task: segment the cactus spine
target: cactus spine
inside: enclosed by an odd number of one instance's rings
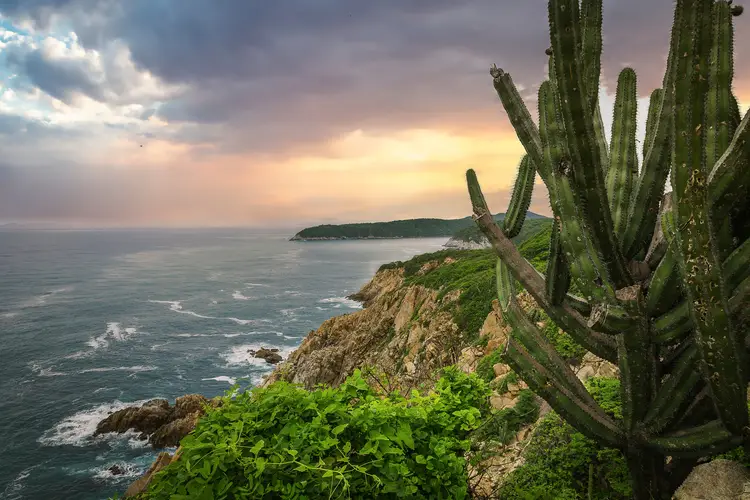
[[[501,309],[514,330],[504,353],[508,362],[530,386],[578,430],[604,444],[620,448],[628,461],[636,499],[668,498],[698,459],[743,444],[750,446],[746,392],[750,370],[745,368],[750,337],[742,333],[750,318],[744,307],[750,300],[750,227],[745,220],[750,212],[750,112],[742,118],[731,88],[733,69],[733,20],[742,10],[725,0],[676,0],[667,65],[661,87],[651,93],[640,170],[636,158],[636,74],[630,67],[621,71],[618,81],[610,145],[605,143],[598,100],[601,47],[602,0],[549,0],[550,56],[549,75],[539,88],[538,127],[532,120],[508,72],[492,67],[493,85],[526,152],[520,166],[507,221],[502,230],[493,221],[473,170],[466,175],[476,220],[498,254],[497,281]],[[619,364],[624,418],[618,422],[605,414],[515,301],[515,291],[519,282],[558,325],[589,351]],[[533,186],[533,172],[538,172],[547,188],[555,219],[546,276],[539,275],[508,239],[520,230]],[[577,278],[583,298],[568,293],[572,277]],[[674,191],[663,196],[669,175]]]

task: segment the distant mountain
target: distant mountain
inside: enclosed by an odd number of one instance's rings
[[[387,239],[408,238],[453,237],[458,231],[476,226],[471,216],[459,219],[437,219],[425,218],[393,221],[387,222],[342,224],[336,225],[327,224],[306,228],[300,231],[289,240],[293,241],[343,240],[358,239]],[[526,219],[546,219],[546,217],[528,211]],[[495,220],[502,220],[506,214],[502,213],[494,216]]]

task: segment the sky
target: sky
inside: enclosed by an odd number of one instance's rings
[[[173,226],[177,227],[224,226],[304,227],[311,224],[392,220],[419,217],[459,218],[471,214],[464,171],[475,168],[493,212],[506,211],[522,148],[492,87],[489,67],[494,63],[511,74],[531,110],[535,110],[538,85],[545,77],[549,42],[546,2],[542,0],[219,0],[0,0],[0,223],[50,221],[73,226]],[[640,137],[644,127],[648,94],[662,82],[674,2],[664,0],[605,0],[601,95],[605,126],[609,127],[618,71],[629,65],[638,73]],[[734,90],[744,111],[750,103],[750,15],[736,17]],[[546,193],[538,179],[530,210],[549,215]]]

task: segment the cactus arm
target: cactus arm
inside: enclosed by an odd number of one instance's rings
[[[733,29],[729,2],[719,1],[714,4],[712,9],[713,23],[713,41],[710,54],[709,89],[705,103],[706,119],[705,154],[709,169],[715,165],[719,158],[728,147],[732,138],[732,95],[731,90],[733,71]],[[711,215],[718,240],[719,256],[722,260],[730,253],[733,247],[732,227],[725,211],[714,210]]]
[[[601,70],[602,36],[602,0],[583,0],[581,7],[581,19],[583,26],[581,40],[581,58],[584,62],[584,79],[589,105],[589,109],[593,111],[592,116],[597,145],[601,159],[602,166],[605,170],[609,165],[608,150],[598,98],[599,83]]]
[[[532,162],[538,170],[544,182],[548,182],[548,172],[547,165],[543,162],[542,144],[539,131],[521,97],[510,75],[494,65],[490,71],[493,81],[493,85],[500,99],[512,125],[521,143],[524,147]]]
[[[662,431],[672,424],[674,419],[695,394],[695,389],[701,381],[700,373],[696,370],[697,350],[691,344],[678,358],[673,369],[659,389],[648,408],[641,425],[644,430],[649,433],[657,433]]]
[[[723,264],[722,268],[728,290],[733,290],[746,278],[750,275],[750,239],[747,239],[726,258]]]
[[[625,309],[640,320],[617,336],[618,348],[618,363],[620,370],[622,410],[625,431],[629,434],[635,430],[637,424],[644,416],[648,408],[648,403],[651,399],[656,386],[656,346],[650,340],[650,336],[648,320],[645,314],[641,285],[637,284],[618,290],[617,294]]]
[[[635,138],[636,134],[636,114],[637,110],[636,75],[632,68],[625,68],[620,72],[617,85],[612,130],[610,164],[606,178],[607,193],[612,213],[614,229],[618,234],[623,231],[627,222],[627,216],[634,180],[638,174],[638,169]]]
[[[503,312],[513,330],[515,336],[528,352],[530,356],[542,365],[551,370],[550,375],[559,385],[563,386],[583,402],[593,407],[598,406],[589,393],[570,368],[528,318],[525,313],[520,307],[515,296],[515,281],[512,277],[507,266],[503,264],[502,260],[498,259],[497,271],[498,279],[498,294],[500,303],[504,305]]]
[[[549,173],[548,189],[555,216],[560,218],[562,236],[561,243],[572,274],[580,278],[582,291],[590,301],[604,302],[615,294],[608,282],[602,282],[601,276],[607,274],[583,229],[568,176],[558,168],[560,161],[565,155],[564,133],[559,115],[559,97],[556,92],[553,80],[546,81],[540,86],[538,103],[539,107],[539,129],[542,140],[544,156],[547,164],[554,166]],[[550,62],[550,71],[554,76],[554,65]],[[597,282],[604,284],[598,287]]]
[[[674,21],[671,34],[668,61],[663,79],[662,90],[658,97],[658,106],[652,114],[657,117],[652,123],[652,133],[646,135],[644,146],[646,151],[643,159],[641,172],[636,185],[628,216],[628,221],[622,244],[626,257],[633,258],[649,240],[649,232],[654,229],[659,201],[663,193],[670,167],[669,148],[671,144],[671,134],[674,97],[673,87],[677,76],[677,66],[679,45],[681,33],[680,28],[685,2],[690,0],[678,0],[674,12]]]
[[[701,129],[705,118],[704,99],[707,89],[705,74],[707,70],[711,37],[711,14],[712,0],[693,0],[691,15],[685,15],[684,28],[693,34],[681,40],[681,46],[686,56],[679,59],[678,72],[687,77],[676,82],[675,89],[674,141],[672,179],[675,198],[675,213],[678,261],[685,283],[688,307],[694,330],[694,338],[702,359],[701,365],[720,419],[732,434],[741,435],[748,422],[746,402],[746,386],[742,365],[741,346],[731,320],[721,272],[721,261],[718,256],[717,243],[712,231],[708,207],[708,173],[704,163],[704,133]]]
[[[730,103],[731,107],[730,122],[730,134],[733,135],[736,129],[739,125],[741,120],[741,115],[738,102],[735,96],[732,93]]]
[[[585,435],[613,447],[621,447],[624,442],[624,437],[614,420],[602,412],[598,406],[592,407],[585,404],[573,393],[556,382],[552,377],[550,370],[540,364],[529,354],[527,350],[514,339],[510,338],[507,344],[505,357],[508,363],[534,391],[547,401],[553,409],[578,430]]]
[[[521,231],[530,203],[536,175],[536,169],[534,164],[530,159],[528,153],[522,157],[519,167],[509,206],[503,221],[503,232],[510,238],[517,236]]]
[[[728,146],[732,137],[730,133],[732,114],[732,97],[731,90],[733,71],[733,28],[731,19],[730,6],[726,1],[719,1],[714,4],[712,9],[713,21],[713,41],[710,51],[710,66],[709,91],[705,102],[706,120],[706,135],[705,154],[709,166],[713,166]]]
[[[556,305],[560,305],[565,298],[570,285],[571,279],[570,273],[563,249],[560,220],[555,218],[553,224],[550,241],[549,252],[549,256],[546,269],[546,295],[551,304]]]
[[[667,313],[663,314],[652,321],[651,327],[654,341],[660,344],[670,344],[683,339],[686,336],[692,331],[692,324],[690,320],[687,301],[683,301]]]
[[[647,152],[647,145],[653,141],[655,131],[655,127],[658,121],[664,90],[658,87],[657,89],[653,90],[650,96],[649,105],[647,116],[646,131],[645,137],[642,146],[642,155],[645,159]]]
[[[576,52],[580,31],[578,24],[579,0],[549,0],[549,16],[552,47],[563,119],[570,157],[568,161],[573,174],[573,185],[581,207],[581,218],[585,222],[587,233],[608,273],[606,279],[618,288],[633,284],[615,234],[607,198],[600,154],[592,140],[595,135],[590,109],[587,102],[586,90],[582,87],[583,79],[581,63]]]
[[[654,271],[666,253],[669,243],[673,238],[673,231],[665,229],[665,221],[673,219],[672,211],[673,201],[672,193],[670,192],[664,195],[661,202],[653,236],[644,260],[650,269]]]
[[[680,291],[677,263],[674,250],[674,245],[670,245],[667,250],[664,256],[657,266],[649,283],[648,292],[646,296],[646,310],[649,316],[656,316],[669,310],[680,297]]]
[[[706,424],[660,436],[647,435],[644,444],[658,452],[668,456],[685,458],[718,454],[736,447],[741,444],[742,438],[729,432],[720,420],[715,420]]]
[[[504,235],[491,216],[474,171],[470,169],[467,173],[467,181],[476,221],[480,229],[489,240],[497,254],[509,268],[514,277],[531,295],[552,320],[567,332],[582,346],[602,358],[611,361],[616,360],[616,352],[615,343],[613,339],[586,327],[585,320],[575,309],[565,302],[558,306],[552,305],[546,300],[544,279],[523,257],[510,239]]]
[[[710,173],[708,179],[710,199],[714,207],[731,207],[738,193],[742,193],[750,177],[747,162],[750,157],[750,111],[748,111],[737,128],[730,144],[724,153],[717,161]]]

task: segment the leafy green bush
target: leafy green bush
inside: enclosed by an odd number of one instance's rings
[[[195,431],[182,441],[183,456],[157,476],[148,493],[149,499],[291,498],[467,498],[467,475],[464,454],[469,447],[468,434],[481,423],[481,409],[487,409],[487,385],[474,375],[466,375],[452,367],[446,368],[433,393],[422,395],[414,391],[408,399],[396,393],[385,396],[378,395],[366,382],[358,371],[337,388],[322,388],[310,391],[283,382],[241,393],[233,399],[225,397],[223,406],[208,413],[200,422]]]
[[[500,492],[500,498],[511,500],[546,499],[574,499],[587,498],[589,483],[589,467],[593,468],[593,499],[631,499],[632,492],[627,465],[624,458],[619,450],[601,447],[594,441],[579,433],[554,413],[549,413],[539,423],[524,453],[525,463],[509,475]],[[621,416],[621,409],[618,379],[592,378],[586,384],[592,395],[607,412],[614,416]]]

